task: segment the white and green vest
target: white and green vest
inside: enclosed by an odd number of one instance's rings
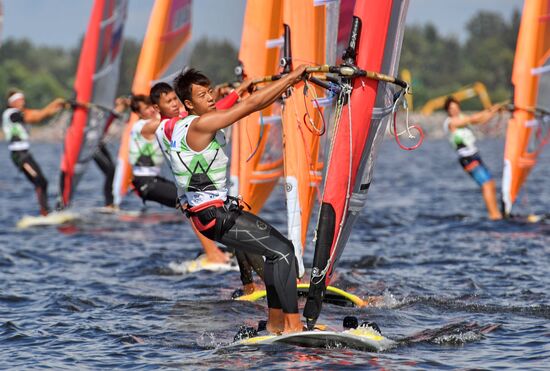
[[[205,149],[199,152],[194,151],[187,145],[186,138],[189,127],[198,116],[190,115],[176,123],[170,143],[170,157],[171,167],[175,177],[179,195],[186,197],[180,202],[187,203],[192,207],[217,199],[226,200],[228,191],[226,187],[228,158],[222,149],[226,144],[224,130],[219,130],[214,138]]]
[[[17,108],[9,108],[4,111],[2,118],[2,125],[5,138],[9,143],[8,148],[11,151],[17,151],[28,150],[30,146],[29,141],[29,135],[25,124],[18,122],[13,122],[11,119],[12,114],[20,112]]]
[[[452,147],[456,150],[459,157],[468,157],[476,154],[478,150],[475,144],[476,139],[474,134],[468,126],[455,129],[453,132],[449,128],[451,119],[449,116],[445,121],[443,126],[445,131],[448,135],[449,142],[451,143]]]
[[[141,134],[142,127],[149,121],[145,120],[138,120],[133,126],[130,135],[129,156],[129,160],[132,166],[132,171],[134,176],[158,176],[161,171],[161,167],[164,157],[158,142],[155,140],[146,140]]]

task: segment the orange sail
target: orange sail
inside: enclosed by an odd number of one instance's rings
[[[325,131],[322,108],[317,105],[317,97],[323,94],[322,90],[311,84],[300,82],[290,91],[285,99],[282,113],[283,127],[283,140],[285,192],[286,196],[288,234],[293,243],[298,256],[302,255],[306,240],[307,230],[312,211],[321,181],[322,164],[319,158],[320,137]],[[313,0],[286,0],[284,6],[285,42],[290,45],[285,45],[285,51],[290,46],[290,55],[286,56],[288,68],[292,63],[295,67],[300,64],[320,65],[325,64],[325,5],[315,6]],[[303,266],[300,266],[300,275],[303,274]]]
[[[521,189],[531,170],[535,166],[539,152],[548,140],[550,121],[550,0],[526,0],[524,6],[523,13],[518,37],[513,70],[512,82],[514,86],[514,110],[513,115],[508,124],[504,157],[504,167],[502,183],[502,195],[505,214],[509,215]]]
[[[140,54],[132,87],[132,93],[148,95],[152,85],[165,74],[168,68],[181,51],[191,36],[191,0],[157,0],[154,5]],[[119,150],[114,188],[115,204],[119,205],[128,190],[131,183],[131,167],[128,160],[130,132],[135,121],[137,121],[137,116],[133,114],[122,135]]]
[[[282,173],[280,119],[277,115],[277,108],[272,106],[265,109],[260,113],[254,113],[233,126],[232,130],[231,185],[230,193],[235,196],[241,195],[250,206],[253,213],[258,213],[267,199]],[[272,42],[282,35],[282,0],[248,0],[246,9],[239,58],[242,63],[245,75],[252,78],[275,74],[278,70],[279,51],[278,44]]]

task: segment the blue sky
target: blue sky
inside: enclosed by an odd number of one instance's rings
[[[67,47],[74,47],[85,30],[93,1],[89,0],[3,0],[5,17],[2,37],[27,38],[37,44]],[[496,11],[509,18],[515,8],[522,8],[524,0],[410,0],[407,24],[423,24],[431,21],[443,35],[454,34],[460,39],[464,32],[464,25],[472,15],[481,9]],[[193,39],[204,36],[220,39],[228,39],[236,45],[240,43],[242,21],[246,0],[193,0]],[[142,40],[154,0],[129,0],[129,12],[126,32],[128,36]]]

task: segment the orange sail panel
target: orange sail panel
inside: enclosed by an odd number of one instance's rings
[[[160,79],[174,60],[181,52],[191,35],[191,0],[157,0],[154,5],[140,54],[132,87],[132,93],[149,95],[150,89],[155,80]],[[122,135],[119,150],[114,188],[115,204],[119,205],[128,190],[131,183],[131,167],[128,159],[130,134],[133,124],[137,119],[137,115],[132,115]]]
[[[258,213],[267,199],[282,173],[282,162],[280,137],[281,133],[279,113],[276,106],[272,105],[259,113],[251,114],[233,126],[232,133],[231,185],[230,192],[233,196],[240,195],[250,205],[253,213]],[[275,74],[278,70],[279,50],[279,44],[273,41],[278,39],[282,34],[282,0],[248,0],[246,9],[239,58],[242,63],[245,75],[251,78]]]
[[[525,2],[517,43],[513,69],[512,82],[514,86],[514,109],[513,116],[508,123],[504,156],[504,166],[502,184],[502,195],[505,214],[509,215],[521,189],[531,170],[535,166],[539,152],[548,140],[550,120],[550,0],[530,0]]]
[[[285,192],[286,197],[288,234],[296,250],[296,254],[302,255],[306,240],[307,230],[312,211],[321,180],[322,163],[319,159],[319,150],[320,136],[325,132],[322,108],[314,105],[314,99],[322,95],[323,91],[312,84],[305,85],[302,81],[289,91],[285,99],[282,113],[283,125],[283,145]],[[288,61],[295,67],[301,64],[320,65],[325,64],[325,6],[314,6],[314,0],[286,0],[284,4],[284,13],[283,20],[286,28],[285,32],[290,33],[285,39],[289,40],[291,56]],[[300,266],[301,274],[304,268]]]
[[[59,200],[60,206],[64,207],[68,206],[80,179],[93,156],[108,124],[113,118],[110,112],[113,108],[119,76],[120,59],[122,49],[123,33],[127,10],[127,0],[95,0],[90,20],[81,51],[74,88],[76,95],[76,101],[85,103],[74,108],[72,120],[67,130],[64,141],[64,150],[61,161],[60,193]]]

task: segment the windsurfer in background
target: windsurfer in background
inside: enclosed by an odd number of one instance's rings
[[[228,158],[223,150],[226,144],[223,130],[243,118],[270,105],[290,87],[302,79],[306,66],[302,65],[279,80],[253,94],[227,110],[216,110],[210,80],[204,75],[193,68],[181,73],[174,79],[174,90],[190,115],[175,122],[171,136],[170,156],[182,207],[184,207],[188,216],[203,235],[234,249],[262,255],[266,258],[264,268],[264,280],[267,292],[268,308],[267,330],[272,333],[302,332],[303,328],[298,311],[297,296],[297,263],[292,242],[265,221],[255,215],[243,210],[239,199],[232,198],[227,195],[227,170]]]
[[[130,105],[129,99],[125,97],[118,97],[115,101],[115,106],[105,126],[101,139],[93,156],[94,161],[105,176],[104,186],[103,188],[105,208],[115,210],[116,208],[113,199],[113,183],[116,167],[111,155],[107,148],[106,140],[108,131],[114,121],[121,118]]]
[[[151,119],[156,118],[159,114],[152,105],[149,96],[141,95],[132,95],[130,106],[132,111],[138,115],[139,119],[133,126],[130,134],[129,159],[132,166],[132,170],[133,178],[132,182],[139,196],[144,201],[153,201],[175,209],[177,202],[177,190],[174,183],[160,176],[162,163],[164,162],[164,156],[159,144],[153,135],[145,137],[141,134],[142,127],[147,124]]]
[[[30,152],[29,135],[27,128],[27,124],[38,124],[47,118],[51,117],[61,110],[65,104],[65,100],[61,98],[57,98],[42,109],[30,109],[26,108],[25,94],[21,91],[13,89],[8,92],[7,99],[7,109],[3,112],[2,119],[2,123],[5,139],[9,142],[8,147],[11,153],[11,157],[13,162],[18,169],[23,172],[29,181],[34,185],[40,207],[40,214],[45,217],[49,212],[48,198],[47,191],[48,183],[41,170]]]
[[[494,105],[488,109],[471,115],[462,114],[459,102],[454,97],[450,96],[446,99],[444,106],[448,116],[443,125],[445,132],[448,134],[450,143],[457,152],[461,166],[474,180],[481,188],[483,197],[489,216],[490,220],[497,220],[502,219],[502,215],[498,207],[495,182],[486,166],[481,159],[479,152],[475,144],[476,139],[469,125],[481,125],[487,123],[502,107],[502,105]]]
[[[180,119],[188,115],[187,111],[181,109],[182,105],[176,94],[171,86],[164,82],[159,82],[153,86],[150,92],[150,98],[154,108],[158,113],[159,119],[152,119],[141,127],[141,135],[147,140],[157,140],[168,161],[171,169],[170,152],[170,143],[175,123]],[[240,276],[243,287],[243,294],[251,294],[256,290],[252,272],[254,270],[263,279],[264,270],[263,269],[264,264],[263,259],[260,255],[252,254],[241,251],[234,251],[236,256],[240,271]],[[236,90],[226,91],[227,95],[216,103],[216,108],[222,110],[232,107],[237,101],[242,93],[246,91],[251,85],[251,80],[241,84]],[[173,198],[175,205],[178,199],[177,190],[174,184],[174,189],[173,193],[177,196]],[[219,92],[218,97],[223,92]],[[206,255],[212,255],[212,252]]]

